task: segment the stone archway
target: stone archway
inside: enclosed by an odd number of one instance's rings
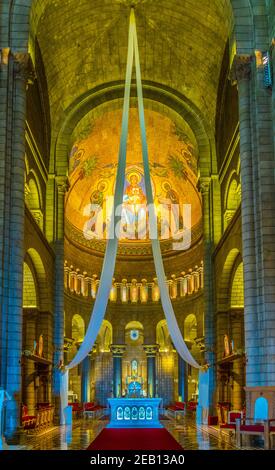
[[[244,307],[243,303],[244,291],[242,276],[243,276],[243,264],[241,255],[238,249],[232,249],[228,254],[224,263],[223,269],[220,281],[217,287],[217,337],[218,381],[217,394],[218,402],[228,402],[231,409],[238,410],[242,410],[244,406],[244,392],[243,388],[245,383],[244,350]],[[229,353],[226,352],[225,345],[225,335],[228,339],[229,343]]]

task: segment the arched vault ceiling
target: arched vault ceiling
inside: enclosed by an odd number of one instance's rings
[[[42,53],[48,82],[53,126],[59,126],[66,108],[82,94],[98,85],[117,80],[123,80],[125,75],[128,33],[129,6],[126,0],[39,0],[34,4],[31,16],[31,38],[36,34]],[[182,93],[200,109],[210,123],[214,124],[217,90],[221,63],[226,43],[231,27],[232,14],[230,0],[139,0],[136,7],[137,26],[143,79],[153,81],[170,87]]]

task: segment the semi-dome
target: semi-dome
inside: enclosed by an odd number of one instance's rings
[[[100,117],[85,119],[85,126],[80,127],[74,132],[75,140],[70,153],[69,172],[70,189],[66,201],[67,236],[71,239],[75,239],[87,247],[100,252],[105,250],[106,241],[114,193],[117,168],[122,116],[122,109],[116,109],[103,113]],[[173,247],[172,243],[182,239],[185,230],[192,227],[192,244],[201,236],[201,200],[197,188],[197,150],[195,141],[187,125],[180,126],[169,117],[151,109],[146,109],[147,136],[155,210],[158,216],[159,236],[165,251],[170,251]],[[137,108],[132,107],[130,111],[127,158],[120,238],[120,254],[146,254],[150,247],[145,185],[140,136],[140,128]],[[186,216],[187,210],[191,210],[191,221]]]

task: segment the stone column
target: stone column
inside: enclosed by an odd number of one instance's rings
[[[56,203],[56,222],[55,245],[55,266],[54,299],[54,330],[53,334],[54,352],[53,396],[55,408],[55,418],[56,422],[59,422],[60,412],[60,372],[58,368],[64,361],[64,200],[65,194],[68,188],[67,177],[56,177],[57,200]]]
[[[111,347],[111,351],[113,355],[113,393],[115,398],[117,398],[121,397],[122,393],[122,358],[125,351],[126,347],[125,345],[112,345]]]
[[[6,131],[5,202],[5,225],[4,236],[5,244],[2,264],[4,275],[4,299],[2,303],[3,314],[2,319],[2,338],[1,342],[5,350],[2,359],[5,368],[4,373],[5,377],[2,383],[12,398],[7,404],[6,410],[5,433],[8,442],[16,441],[18,437],[17,431],[20,425],[21,377],[22,331],[23,270],[24,252],[24,201],[25,141],[26,97],[26,89],[31,70],[30,55],[21,53],[14,53],[8,59],[8,66],[10,70],[9,81],[5,82],[8,87],[8,103]]]
[[[6,245],[9,238],[8,213],[10,209],[7,203],[5,206],[6,198],[5,198],[10,178],[10,150],[8,154],[7,132],[2,132],[10,127],[12,122],[11,116],[12,114],[12,107],[8,105],[8,95],[9,83],[12,79],[13,74],[11,57],[9,48],[2,48],[0,57],[1,59],[0,66],[1,70],[0,77],[0,108],[2,111],[0,114],[0,127],[2,130],[0,137],[0,235],[0,305],[2,306],[0,319],[1,323],[0,330],[0,386],[6,389],[6,373],[7,333],[6,335],[8,313],[6,293],[8,289],[8,276],[7,278],[9,260],[6,251]]]
[[[204,249],[204,305],[205,345],[205,359],[206,363],[210,364],[209,375],[209,415],[215,414],[215,392],[216,386],[215,381],[215,356],[214,352],[215,348],[215,330],[214,307],[213,276],[212,254],[214,245],[212,229],[212,218],[211,189],[210,191],[211,182],[210,178],[200,178],[200,191],[202,195],[203,217]]]
[[[182,359],[180,355],[178,355],[178,397],[182,399],[180,400],[185,403],[188,399],[188,375],[187,366],[186,362]]]
[[[90,402],[90,386],[91,366],[91,358],[89,354],[82,362],[81,365],[81,402],[83,403]]]
[[[150,398],[154,398],[156,393],[156,357],[159,347],[156,345],[145,345],[144,348],[145,351],[147,356],[147,396]]]
[[[257,272],[256,263],[255,238],[255,226],[253,178],[252,125],[251,86],[251,56],[236,56],[234,60],[233,69],[233,79],[237,80],[239,95],[240,139],[241,178],[242,180],[242,226],[243,248],[244,277],[245,319],[245,336],[246,352],[248,360],[246,374],[247,385],[257,383],[260,373],[260,366],[257,360],[259,343],[258,338],[257,309],[258,300],[257,295],[257,277],[261,273]]]

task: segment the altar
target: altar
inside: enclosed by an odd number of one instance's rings
[[[159,412],[162,399],[160,398],[113,398],[108,400],[111,409],[110,418],[110,422],[107,426],[107,428],[161,428],[163,427],[159,420]]]

